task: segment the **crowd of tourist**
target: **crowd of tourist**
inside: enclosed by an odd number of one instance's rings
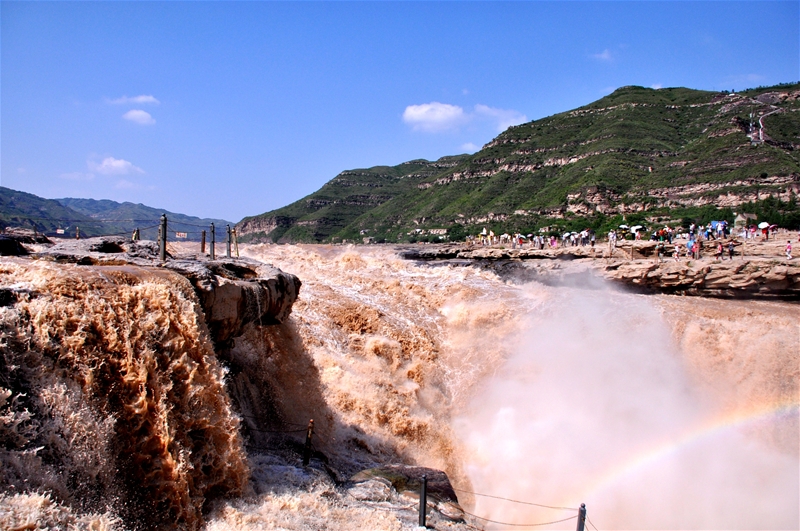
[[[669,252],[667,245],[672,245],[671,255],[674,260],[689,259],[700,259],[703,248],[702,242],[716,241],[713,255],[715,260],[733,259],[736,252],[736,248],[748,240],[769,241],[770,237],[776,238],[778,230],[776,225],[763,224],[742,227],[734,233],[726,220],[697,225],[692,222],[687,229],[667,226],[649,232],[649,240],[657,242],[655,256],[657,261],[662,262]],[[512,249],[525,247],[540,250],[550,248],[588,246],[594,248],[597,240],[595,231],[587,228],[579,232],[567,231],[560,235],[528,234],[517,233],[496,235],[493,230],[483,229],[479,234],[467,236],[467,244],[484,246],[511,245]],[[641,225],[630,227],[622,224],[619,229],[609,231],[607,237],[609,256],[613,255],[620,239],[642,240],[648,233]],[[787,241],[785,252],[787,259],[792,259],[792,250],[791,241]]]

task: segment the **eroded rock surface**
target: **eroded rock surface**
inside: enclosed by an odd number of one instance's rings
[[[702,241],[701,260],[688,260],[684,257],[677,261],[671,257],[674,247],[667,244],[662,261],[658,261],[656,255],[657,242],[648,241],[623,242],[611,253],[606,245],[565,247],[538,250],[529,248],[515,249],[496,247],[469,247],[461,245],[427,246],[403,249],[400,253],[403,258],[427,262],[460,265],[476,264],[493,270],[504,276],[521,281],[535,280],[552,285],[573,285],[591,287],[592,282],[587,276],[587,271],[640,292],[665,293],[730,298],[743,298],[789,300],[800,300],[800,261],[781,258],[782,242],[776,241],[767,243],[755,242],[746,244],[746,257],[742,257],[742,247],[737,241],[734,260],[714,260],[713,255],[716,242]]]
[[[348,489],[348,494],[357,500],[377,502],[390,502],[398,496],[407,500],[419,502],[419,497],[423,474],[427,479],[427,505],[428,511],[434,510],[449,521],[463,521],[465,515],[459,504],[457,496],[446,474],[442,471],[424,467],[396,464],[363,470],[351,478],[353,486]]]
[[[225,342],[241,334],[248,323],[271,324],[283,322],[289,315],[300,290],[301,282],[296,276],[251,259],[202,261],[193,260],[173,260],[166,262],[164,266],[186,276],[192,283],[201,301],[211,334],[217,343]]]
[[[81,265],[131,265],[166,268],[181,274],[190,280],[202,304],[207,325],[216,344],[224,344],[241,333],[247,323],[273,324],[282,322],[287,318],[298,295],[301,283],[296,276],[255,260],[244,258],[225,258],[210,260],[205,255],[169,256],[164,263],[159,262],[158,243],[150,241],[131,241],[123,237],[101,237],[64,241],[34,254],[34,258],[64,263],[75,263]]]

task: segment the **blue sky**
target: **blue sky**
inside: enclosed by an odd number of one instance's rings
[[[50,198],[81,197],[138,202],[187,214],[236,220],[286,205],[312,192],[343,170],[475,151],[509,125],[540,118],[587,104],[623,85],[733,90],[800,80],[800,1],[770,2],[288,2],[0,2],[0,185]]]

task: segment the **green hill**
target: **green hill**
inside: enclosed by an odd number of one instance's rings
[[[91,228],[91,219],[87,216],[63,205],[57,201],[42,198],[35,195],[6,188],[0,186],[0,228],[11,227],[19,227],[33,229],[46,234],[54,234],[58,228],[69,228],[73,230],[76,225],[82,225],[87,229]]]
[[[800,191],[800,84],[788,84],[729,94],[679,88],[659,89],[626,86],[587,106],[510,128],[471,156],[446,157],[434,162],[416,160],[396,166],[345,171],[314,193],[286,207],[241,220],[237,230],[250,241],[360,241],[364,237],[397,242],[447,231],[452,240],[488,227],[498,231],[560,230],[590,227],[601,229],[626,221],[657,223],[732,217],[733,210],[760,211],[785,224],[800,223],[795,197]]]
[[[272,241],[297,241],[314,242],[329,241],[350,230],[354,221],[394,198],[417,188],[420,183],[468,160],[469,155],[444,157],[436,161],[414,160],[392,167],[386,166],[344,171],[316,192],[283,208],[257,216],[245,218],[237,225],[237,232],[243,235],[242,241],[258,241],[266,238]]]
[[[120,203],[108,200],[76,199],[71,198],[54,200],[41,198],[35,195],[6,188],[0,186],[0,227],[19,227],[33,229],[52,237],[74,237],[76,228],[80,229],[81,235],[86,237],[117,234],[128,235],[136,228],[140,228],[142,239],[155,239],[157,234],[157,226],[162,212],[167,215],[171,240],[175,238],[174,232],[186,232],[188,240],[200,240],[200,230],[208,229],[209,223],[214,222],[219,228],[219,238],[224,238],[225,225],[234,223],[225,220],[193,217],[133,203]],[[63,230],[64,234],[59,234],[58,230]]]
[[[74,198],[64,198],[55,200],[63,205],[89,217],[94,220],[102,219],[117,223],[130,233],[136,227],[152,226],[157,224],[162,213],[167,215],[170,232],[185,232],[189,240],[198,241],[202,230],[208,231],[210,223],[214,223],[217,228],[218,239],[223,235],[226,225],[234,226],[233,222],[221,219],[195,217],[130,202],[119,203],[111,200],[78,199]],[[142,232],[142,238],[154,238],[156,228]]]

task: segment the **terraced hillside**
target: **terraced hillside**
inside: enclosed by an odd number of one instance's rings
[[[585,107],[509,128],[473,156],[448,157],[435,162],[414,161],[397,166],[343,172],[315,193],[289,206],[241,221],[238,230],[252,240],[287,241],[359,241],[365,236],[392,242],[446,229],[453,240],[488,225],[497,230],[529,231],[538,228],[604,227],[625,220],[675,223],[685,219],[731,216],[734,209],[751,211],[764,210],[767,197],[773,211],[794,223],[800,178],[800,83],[734,93],[718,93],[681,88],[659,89],[626,86]]]
[[[344,171],[327,183],[318,191],[298,201],[280,209],[257,216],[244,218],[236,227],[243,241],[257,241],[261,240],[315,242],[329,241],[343,233],[355,230],[351,225],[357,219],[385,203],[405,193],[415,190],[430,178],[449,170],[469,159],[467,155],[440,158],[436,161],[414,160],[393,167],[385,166]]]

